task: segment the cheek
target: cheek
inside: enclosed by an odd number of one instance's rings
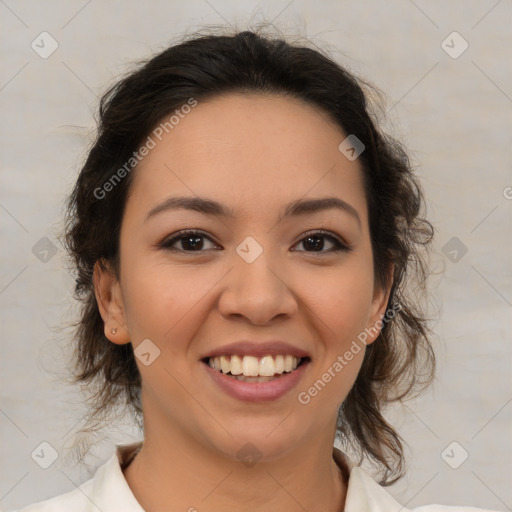
[[[312,376],[301,390],[303,394],[299,396],[300,403],[311,403],[316,415],[323,418],[332,411],[340,407],[354,383],[360,370],[365,354],[365,344],[358,337],[366,329],[369,312],[371,292],[370,286],[362,280],[360,275],[339,273],[330,280],[325,282],[324,293],[326,289],[330,292],[322,294],[318,288],[311,300],[315,302],[313,308],[316,334],[324,339],[317,344],[317,359]]]
[[[320,282],[317,281],[315,286],[307,286],[304,290],[304,295],[307,299],[309,305],[324,324],[327,338],[332,340],[333,344],[341,350],[345,344],[367,327],[367,323],[371,307],[373,288],[373,271],[364,261],[354,259],[351,263],[334,269],[323,276]]]
[[[128,327],[134,338],[142,339],[147,338],[154,339],[159,346],[168,350],[177,346],[176,342],[170,343],[179,332],[180,338],[184,338],[184,332],[190,319],[196,314],[201,310],[201,299],[205,297],[218,279],[206,269],[202,271],[190,265],[173,265],[152,261],[148,256],[132,254],[126,261],[123,285],[123,296]]]

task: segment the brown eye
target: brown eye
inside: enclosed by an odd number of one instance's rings
[[[304,251],[305,252],[330,253],[334,252],[343,251],[350,251],[352,248],[342,242],[336,237],[330,234],[326,233],[322,231],[317,231],[308,234],[298,243],[304,246],[313,249]],[[334,249],[326,251],[323,250],[325,246],[325,241],[323,240],[327,240],[334,245]]]
[[[185,252],[203,252],[204,246],[204,239],[212,241],[210,238],[201,232],[193,230],[184,230],[177,233],[173,236],[164,240],[163,242],[159,244],[160,247],[169,250],[175,250]],[[181,243],[181,248],[174,247],[178,242]]]

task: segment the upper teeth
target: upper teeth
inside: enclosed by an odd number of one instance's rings
[[[269,355],[259,358],[252,356],[223,356],[211,357],[208,362],[209,366],[224,373],[230,372],[232,375],[257,376],[273,376],[275,373],[280,374],[284,372],[290,372],[297,367],[302,359],[291,355],[278,355],[274,357]]]

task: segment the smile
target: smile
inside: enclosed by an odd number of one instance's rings
[[[242,356],[235,355],[231,356],[225,356],[223,355],[207,359],[209,366],[225,374],[229,374],[233,376],[250,377],[271,377],[285,373],[289,373],[296,369],[301,363],[303,358],[298,358],[291,355],[278,355],[274,356],[268,355],[258,358],[258,357],[246,355]]]
[[[240,400],[253,402],[273,400],[284,395],[297,385],[310,361],[309,357],[300,358],[290,355],[282,355],[257,357],[244,355],[218,356],[211,358],[206,358],[202,360],[210,376],[217,385],[229,395]]]

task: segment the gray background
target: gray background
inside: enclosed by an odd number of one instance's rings
[[[1,310],[0,505],[4,511],[68,491],[92,476],[95,469],[111,456],[114,444],[140,438],[129,418],[104,431],[83,466],[73,466],[68,449],[85,411],[80,390],[64,384],[66,345],[69,335],[61,329],[76,313],[71,293],[73,280],[64,267],[63,248],[57,240],[65,199],[86,152],[99,94],[133,63],[206,24],[230,23],[241,29],[265,19],[272,20],[284,34],[305,36],[355,72],[379,86],[387,94],[388,129],[407,144],[428,198],[428,214],[437,231],[432,267],[436,273],[431,283],[432,305],[441,317],[435,326],[439,370],[435,385],[419,399],[389,409],[388,416],[407,442],[408,475],[388,490],[402,503],[412,507],[430,503],[470,505],[503,511],[512,510],[511,367],[512,274],[510,270],[512,199],[511,145],[512,91],[511,48],[512,4],[510,0],[454,1],[433,0],[331,1],[282,0],[261,2],[227,0],[157,1],[0,1],[2,66],[0,70],[1,146],[0,228],[1,236],[0,295]],[[42,441],[50,444],[60,456],[48,469],[42,469],[30,456]],[[31,46],[45,30],[59,43],[55,53],[43,59]],[[450,34],[455,31],[470,45],[459,57],[464,41]],[[456,470],[449,466],[459,464],[467,451],[468,457]],[[46,38],[45,51],[52,47]]]

